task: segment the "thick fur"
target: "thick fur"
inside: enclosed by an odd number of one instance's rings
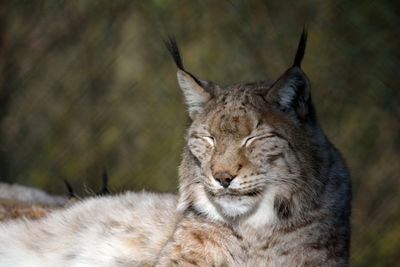
[[[58,206],[50,205],[39,203],[35,203],[20,201],[10,200],[4,199],[0,199],[0,221],[12,220],[17,219],[23,217],[31,219],[37,219],[41,218],[45,216],[50,212],[56,209],[62,208],[62,206]]]
[[[188,144],[185,150],[180,170],[180,195],[179,208],[185,215],[179,224],[171,242],[164,248],[160,261],[160,266],[179,266],[183,265],[214,266],[346,266],[348,261],[350,229],[349,222],[351,193],[347,170],[341,156],[326,138],[316,122],[311,120],[305,125],[293,121],[285,114],[272,106],[268,106],[261,95],[272,86],[266,82],[233,86],[227,89],[205,106],[204,114],[198,116],[188,131],[187,138]],[[236,176],[226,190],[214,180],[213,175],[218,170],[225,170]],[[215,144],[211,145],[206,138],[212,134],[215,139]],[[247,136],[259,136],[252,139],[246,139]]]
[[[187,98],[190,112],[194,108],[189,105],[195,103],[196,113],[191,113],[192,123],[188,130],[186,138],[187,143],[180,168],[180,199],[178,209],[184,214],[171,240],[163,250],[159,262],[160,266],[346,266],[348,261],[350,232],[349,218],[350,214],[351,189],[348,172],[342,157],[325,136],[318,123],[310,95],[310,82],[300,67],[305,51],[307,33],[303,31],[293,65],[276,81],[234,85],[224,89],[214,86],[214,91],[203,85],[203,93],[199,89],[200,84],[182,69],[178,70],[178,78]],[[173,58],[180,58],[178,49],[174,48]],[[199,97],[203,94],[208,94],[209,98]],[[196,94],[187,94],[190,90]]]
[[[33,219],[38,219],[43,217],[52,211],[58,209],[65,207],[67,204],[71,202],[66,196],[51,195],[37,188],[28,187],[15,184],[0,183],[0,221],[13,220],[22,217]]]
[[[200,80],[184,70],[176,42],[169,42],[169,48],[178,66],[178,79],[184,93],[192,122],[186,134],[186,143],[179,171],[179,196],[147,194],[130,194],[114,197],[95,198],[80,202],[63,211],[54,212],[46,218],[38,221],[23,221],[0,225],[0,266],[347,266],[349,251],[350,228],[349,224],[351,191],[349,177],[345,164],[339,153],[326,137],[319,126],[311,99],[309,80],[300,67],[306,45],[306,34],[303,33],[294,65],[277,80],[235,85],[222,89],[213,83]]]
[[[175,210],[177,202],[177,197],[169,194],[133,193],[129,193],[118,196],[90,198],[76,203],[64,210],[54,211],[41,220],[18,220],[0,224],[0,266],[5,267],[11,266],[42,267],[67,266],[153,266],[157,255],[174,230],[176,217]]]

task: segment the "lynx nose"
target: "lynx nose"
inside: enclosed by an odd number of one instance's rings
[[[231,181],[236,177],[232,175],[227,171],[220,171],[218,172],[217,172],[213,175],[215,180],[216,180],[225,188],[226,188],[230,185]]]

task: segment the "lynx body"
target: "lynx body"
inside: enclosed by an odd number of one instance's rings
[[[41,220],[15,220],[0,224],[0,267],[7,267],[13,266],[18,267],[91,266],[154,266],[156,257],[159,252],[173,232],[178,217],[175,212],[177,203],[177,196],[169,194],[132,193],[128,193],[117,196],[99,197],[91,198],[76,202],[66,209],[53,211]]]

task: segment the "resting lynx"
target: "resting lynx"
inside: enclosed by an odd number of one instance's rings
[[[267,81],[234,85],[221,90],[215,83],[201,81],[184,70],[175,42],[170,42],[170,48],[178,67],[178,81],[186,97],[192,122],[187,134],[187,144],[180,169],[180,195],[179,208],[186,215],[178,226],[171,241],[163,250],[161,263],[178,264],[190,263],[202,265],[273,266],[343,266],[347,264],[349,243],[350,187],[347,170],[339,153],[327,139],[318,124],[310,94],[310,82],[300,67],[306,44],[306,33],[304,32],[300,41],[294,64],[275,83]]]
[[[310,82],[300,67],[306,44],[306,34],[303,33],[293,65],[275,82],[266,81],[234,85],[224,89],[213,83],[200,80],[185,70],[176,43],[172,40],[167,43],[178,67],[178,82],[184,93],[192,123],[187,132],[182,162],[179,169],[180,181],[179,195],[128,194],[115,197],[95,198],[81,202],[63,211],[56,211],[43,220],[14,223],[0,226],[0,266],[346,266],[349,252],[350,183],[345,165],[339,153],[327,139],[318,124],[310,94]]]

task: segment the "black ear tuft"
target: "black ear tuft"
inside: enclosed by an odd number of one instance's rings
[[[201,86],[203,86],[202,82],[193,75],[185,70],[183,65],[183,61],[178,47],[175,39],[173,36],[169,36],[168,39],[169,40],[164,40],[164,43],[166,47],[170,53],[174,60],[178,68],[183,71],[190,75],[195,81],[195,82]]]
[[[183,62],[175,39],[173,36],[170,36],[169,35],[168,40],[164,40],[164,43],[166,47],[170,53],[173,58],[175,62],[175,63],[179,69],[184,70]]]
[[[299,42],[298,47],[295,58],[294,62],[293,67],[299,67],[300,69],[302,59],[303,59],[305,52],[307,40],[307,29],[303,27],[303,31]]]
[[[95,194],[98,196],[102,196],[111,194],[110,190],[108,188],[108,174],[106,169],[103,169],[102,178],[102,186],[100,191]]]
[[[63,179],[65,185],[67,188],[68,194],[68,198],[71,199],[77,198],[77,199],[79,198],[75,193],[72,186],[71,185],[68,181],[64,179],[64,181]]]

